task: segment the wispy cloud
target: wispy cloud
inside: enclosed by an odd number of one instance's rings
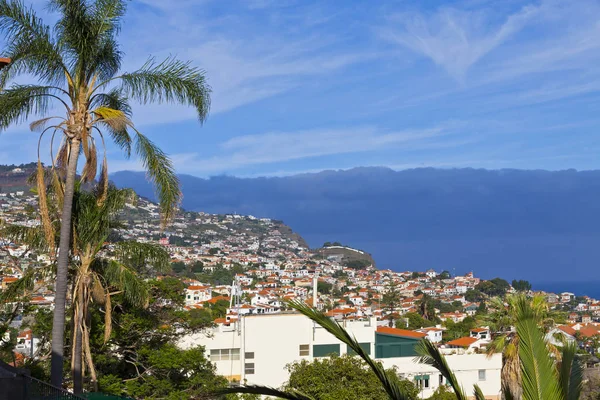
[[[400,131],[388,131],[372,127],[358,127],[343,129],[321,129],[292,132],[275,132],[235,137],[220,144],[217,154],[207,158],[201,158],[197,153],[185,153],[173,154],[172,159],[178,171],[202,175],[220,173],[224,171],[234,171],[242,167],[257,165],[265,165],[326,156],[373,152],[380,150],[400,149],[405,151],[451,147],[473,142],[477,138],[453,137],[460,124],[452,122],[435,127]],[[130,166],[125,164],[116,167]]]
[[[516,13],[508,16],[502,24],[498,25],[491,24],[492,17],[485,11],[469,11],[450,8],[443,8],[431,15],[416,13],[411,14],[403,13],[395,16],[391,19],[396,27],[382,30],[381,34],[385,38],[431,58],[435,63],[443,68],[453,77],[462,82],[469,68],[488,53],[503,43],[519,30],[538,13],[539,7],[526,6]]]

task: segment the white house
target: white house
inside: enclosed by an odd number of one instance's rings
[[[282,312],[276,314],[244,315],[237,321],[227,324],[218,324],[211,332],[191,334],[181,339],[179,346],[185,348],[202,345],[216,367],[217,373],[233,381],[277,387],[281,387],[289,377],[286,365],[295,361],[306,360],[310,361],[333,354],[352,354],[351,350],[326,331],[304,316],[295,312]],[[415,345],[427,335],[422,333],[386,327],[377,327],[376,318],[359,320],[344,320],[340,321],[366,352],[383,363],[386,368],[396,367],[398,372],[403,378],[415,381],[421,389],[423,397],[430,397],[439,386],[447,384],[437,370],[427,365],[415,363]],[[491,357],[481,354],[447,355],[447,362],[454,371],[461,385],[466,388],[472,388],[474,384],[478,384],[488,399],[499,399],[500,388],[501,354],[495,354]]]
[[[212,298],[212,288],[209,286],[202,286],[190,285],[185,290],[185,299],[186,305],[190,305],[202,303],[207,301]]]
[[[433,327],[427,327],[429,328],[424,328],[418,329],[415,331],[424,333],[427,335],[427,339],[433,343],[439,343],[442,341],[442,337],[443,331],[441,328]]]
[[[425,272],[425,275],[430,278],[435,278],[437,276],[437,272],[435,270],[431,269],[430,269]]]

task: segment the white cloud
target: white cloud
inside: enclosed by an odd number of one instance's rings
[[[316,157],[355,153],[362,153],[395,148],[405,151],[458,146],[473,142],[477,138],[453,137],[461,123],[448,123],[437,127],[399,131],[387,131],[372,127],[360,127],[344,129],[320,129],[292,132],[275,132],[235,137],[222,143],[216,155],[208,158],[201,158],[195,153],[172,154],[172,158],[176,169],[180,172],[201,175],[220,173],[231,171],[247,166],[285,162]]]
[[[490,28],[490,19],[488,13],[481,11],[468,11],[449,8],[440,9],[434,15],[414,14],[402,14],[392,18],[392,22],[401,26],[381,31],[382,35],[387,39],[409,48],[430,58],[438,65],[445,69],[450,75],[459,81],[463,81],[469,68],[483,57],[508,39],[519,30],[538,13],[539,8],[531,6],[526,6],[516,13],[508,16],[501,25]]]

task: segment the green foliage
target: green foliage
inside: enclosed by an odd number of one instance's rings
[[[478,302],[483,301],[485,297],[481,291],[477,290],[469,289],[464,295],[465,299],[469,302]]]
[[[457,396],[446,386],[441,386],[426,400],[457,400]]]
[[[501,296],[505,295],[507,291],[510,287],[509,283],[505,280],[500,278],[495,278],[488,281],[482,281],[476,286],[476,290],[477,290],[489,296]]]
[[[320,400],[352,400],[357,399],[372,400],[387,400],[389,397],[374,373],[370,370],[365,362],[361,358],[346,355],[339,357],[316,359],[311,362],[305,360],[287,365],[290,376],[283,390],[293,389]],[[418,395],[418,390],[412,382],[400,380],[392,368],[385,372],[394,380],[403,385],[412,400]]]
[[[320,294],[325,294],[327,295],[331,293],[333,286],[331,283],[326,282],[322,281],[318,281],[317,285],[317,289]]]
[[[172,269],[174,273],[179,274],[183,272],[187,269],[187,267],[185,263],[181,261],[176,261],[178,262],[173,262],[171,265],[171,269]]]
[[[446,340],[451,340],[456,339],[462,337],[469,336],[470,329],[474,329],[477,325],[476,320],[472,317],[468,316],[463,321],[455,323],[451,320],[447,320],[444,324],[447,329],[444,334]]]
[[[442,271],[438,277],[440,279],[450,279],[451,277],[451,275],[449,271],[445,270],[443,271]]]
[[[531,286],[530,282],[529,282],[525,280],[513,280],[511,286],[517,291],[521,292],[525,292],[531,290],[532,286]]]
[[[346,267],[358,270],[367,268],[367,267],[371,266],[371,262],[367,260],[363,259],[357,259],[353,260],[344,261],[343,264]]]
[[[396,327],[403,329],[407,329],[412,330],[419,329],[424,327],[428,327],[435,326],[435,323],[436,322],[424,319],[420,314],[412,312],[413,313],[407,313],[397,320],[396,321]],[[406,325],[406,319],[408,319],[408,328]]]

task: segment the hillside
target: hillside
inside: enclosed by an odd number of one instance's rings
[[[328,259],[332,259],[347,267],[358,269],[371,266],[376,267],[375,261],[371,255],[364,251],[340,245],[332,244],[325,247],[325,246],[313,251],[318,255]]]
[[[345,171],[324,171],[320,173],[268,178],[239,178],[223,176],[204,179],[182,174],[183,204],[187,209],[216,213],[236,212],[285,221],[304,237],[312,247],[318,247],[328,240],[334,240],[373,253],[379,268],[401,270],[446,269],[460,273],[472,271],[487,279],[500,274],[509,280],[517,277],[534,281],[585,280],[589,277],[576,273],[565,276],[564,271],[590,271],[595,269],[600,253],[600,171],[576,171],[441,169],[429,168],[399,171],[383,168],[357,168]],[[152,196],[152,189],[143,178],[143,173],[119,172],[111,177],[118,185],[133,187],[144,196]]]
[[[7,193],[17,191],[27,190],[28,186],[27,180],[36,169],[36,163],[28,163],[30,164],[12,165],[0,165],[0,193]]]
[[[151,201],[144,197],[139,197],[134,205],[129,205],[119,217],[124,223],[125,227],[120,234],[126,236],[133,232],[137,235],[141,235],[145,232],[148,238],[172,237],[173,244],[188,246],[198,242],[225,241],[234,236],[238,235],[248,237],[248,242],[257,241],[261,245],[268,242],[270,237],[275,236],[292,249],[296,247],[305,248],[309,247],[306,241],[290,227],[282,221],[265,218],[257,218],[250,215],[243,216],[238,214],[211,214],[194,212],[183,209],[179,210],[172,225],[162,232],[159,222],[158,206]],[[0,193],[5,193],[0,198],[0,214],[5,218],[12,215],[18,218],[26,218],[21,209],[23,205],[37,205],[29,190],[31,186],[26,182],[36,168],[36,163],[19,165],[0,165]]]

